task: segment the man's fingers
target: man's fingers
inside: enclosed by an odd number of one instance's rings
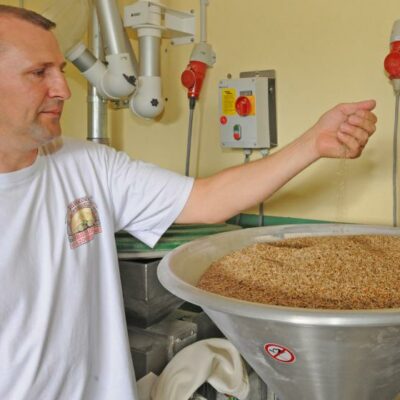
[[[352,125],[348,123],[343,123],[340,128],[341,132],[351,136],[357,140],[360,145],[364,147],[367,143],[370,135],[368,131],[359,128]]]
[[[356,115],[362,118],[370,121],[374,123],[375,125],[377,122],[377,118],[375,114],[370,111],[364,110],[357,110],[354,115]]]
[[[375,132],[377,119],[375,115],[368,110],[358,109],[356,112],[348,116],[346,121],[341,124],[338,134],[338,139],[346,148],[346,158],[355,158],[359,156],[367,143],[370,136]]]
[[[341,111],[346,115],[350,115],[355,113],[359,110],[365,110],[370,111],[374,109],[376,105],[376,104],[375,100],[364,100],[366,101],[362,101],[353,103],[345,103],[341,104],[338,106]]]
[[[341,143],[346,147],[345,155],[343,156],[346,158],[357,158],[361,153],[367,141],[363,141],[361,142],[355,137],[346,133],[340,131],[339,133],[338,131],[338,138]]]
[[[374,118],[371,117],[369,118],[362,117],[356,114],[352,114],[354,115],[349,116],[346,122],[348,124],[354,126],[354,128],[358,128],[364,130],[369,136],[373,134],[375,132],[376,128]],[[347,132],[350,133],[352,132]]]

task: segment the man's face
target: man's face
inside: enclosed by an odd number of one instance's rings
[[[0,16],[0,151],[28,151],[36,148],[61,134],[60,119],[64,101],[70,97],[70,92],[63,73],[65,62],[53,33],[31,23],[11,17]]]

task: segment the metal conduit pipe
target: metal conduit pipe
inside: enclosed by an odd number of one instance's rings
[[[88,88],[87,107],[88,111],[87,132],[87,140],[108,145],[110,145],[110,141],[108,133],[108,125],[107,102],[108,101],[99,96],[97,88],[89,83],[88,84]],[[93,8],[91,24],[90,23],[89,46],[94,56],[103,62],[104,58],[104,54],[98,19],[96,10]]]

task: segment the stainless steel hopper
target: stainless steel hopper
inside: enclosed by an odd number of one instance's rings
[[[202,307],[228,339],[236,346],[248,363],[282,400],[393,400],[400,391],[400,309],[367,310],[359,311],[318,310],[262,305],[224,297],[206,292],[195,287],[199,279],[211,262],[230,252],[257,242],[273,241],[287,238],[305,236],[361,234],[383,234],[400,235],[400,229],[376,226],[331,224],[311,224],[255,228],[219,234],[197,240],[173,250],[161,261],[158,272],[161,283],[176,296]]]

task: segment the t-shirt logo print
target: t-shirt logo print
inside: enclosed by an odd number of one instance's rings
[[[75,200],[68,205],[67,218],[67,223],[68,237],[71,249],[73,249],[90,241],[93,240],[95,235],[102,232],[102,230],[96,206],[89,195]]]

